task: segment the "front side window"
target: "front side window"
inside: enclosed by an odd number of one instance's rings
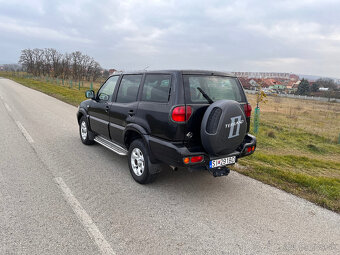
[[[186,100],[191,103],[207,103],[207,101],[202,94],[198,88],[199,88],[203,91],[214,101],[223,100],[221,99],[234,100],[240,102],[245,100],[240,87],[238,84],[237,79],[232,77],[219,76],[209,75],[183,75],[184,82],[186,93]]]
[[[101,101],[111,101],[113,93],[117,83],[119,76],[111,76],[100,89],[98,92],[98,99]]]
[[[117,98],[116,102],[121,103],[126,103],[135,102],[137,98],[138,90],[142,79],[142,75],[124,75],[120,84],[117,96]]]
[[[168,102],[169,98],[170,88],[170,75],[164,74],[147,74],[146,77],[143,88],[142,97],[142,101],[159,102],[164,102],[162,103]]]

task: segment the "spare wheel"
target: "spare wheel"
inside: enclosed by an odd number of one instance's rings
[[[209,154],[218,155],[224,155],[233,152],[243,141],[247,131],[247,124],[244,112],[240,104],[233,100],[219,100],[210,105],[205,112],[201,125],[201,139],[203,147]]]

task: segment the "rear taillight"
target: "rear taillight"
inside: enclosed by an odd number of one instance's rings
[[[201,155],[197,156],[187,157],[183,158],[183,162],[186,164],[193,163],[199,163],[203,161],[204,159],[205,158]]]
[[[247,149],[247,153],[254,152],[255,150],[255,146],[251,146],[253,147],[248,147]]]
[[[244,107],[244,109],[246,117],[250,117],[251,115],[251,111],[252,109],[250,104],[245,104]]]
[[[183,122],[187,121],[190,117],[192,113],[192,108],[189,106],[177,106],[172,110],[171,117],[173,121],[178,122]]]
[[[204,156],[194,156],[190,158],[190,162],[193,163],[197,163],[202,162],[204,158],[202,157]]]

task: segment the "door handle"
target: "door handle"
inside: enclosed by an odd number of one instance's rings
[[[134,111],[135,110],[129,110],[128,114],[129,116],[133,116],[135,114]]]
[[[108,112],[110,108],[108,105],[106,106],[105,107],[105,112]]]

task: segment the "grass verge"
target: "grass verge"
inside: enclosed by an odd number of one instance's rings
[[[85,91],[90,88],[82,87],[81,86],[79,90],[78,84],[74,84],[71,89],[70,84],[58,85],[56,84],[38,80],[25,78],[17,76],[14,76],[10,73],[0,72],[0,76],[6,78],[10,79],[21,84],[25,86],[42,92],[72,105],[77,106],[85,99]]]

